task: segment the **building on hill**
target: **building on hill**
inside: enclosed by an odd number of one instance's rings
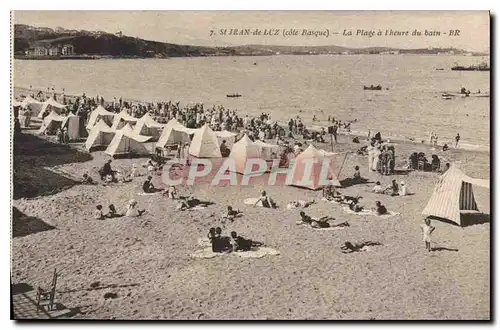
[[[54,45],[44,44],[39,44],[30,48],[26,51],[26,55],[33,56],[59,56],[63,55],[66,56],[75,54],[74,50],[74,46],[70,44],[63,44],[65,45],[59,44]]]

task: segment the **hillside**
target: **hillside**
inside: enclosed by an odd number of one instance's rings
[[[153,57],[161,58],[172,57],[217,56],[250,56],[283,54],[281,55],[296,54],[338,54],[342,53],[357,54],[377,54],[385,52],[395,52],[411,54],[433,54],[444,53],[465,54],[466,51],[450,48],[416,49],[395,49],[383,47],[374,47],[357,49],[337,46],[300,46],[250,45],[227,47],[210,47],[183,45],[153,41],[121,35],[121,33],[113,34],[100,31],[85,31],[69,30],[62,28],[43,28],[20,24],[15,24],[14,29],[14,56],[23,56],[30,47],[42,44],[48,45],[65,44],[73,44],[75,55],[86,55],[123,58],[132,57],[144,58]]]

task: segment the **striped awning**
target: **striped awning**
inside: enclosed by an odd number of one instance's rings
[[[489,188],[489,180],[475,179],[468,176],[453,164],[439,179],[435,187],[432,195],[428,203],[421,214],[448,219],[460,225],[461,221],[460,214],[461,210],[478,210],[474,196],[472,186],[477,185],[484,187]]]

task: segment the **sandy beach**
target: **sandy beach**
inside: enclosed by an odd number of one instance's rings
[[[363,176],[386,185],[393,179],[406,182],[412,196],[394,197],[369,193],[372,184],[352,186],[341,190],[344,195],[362,195],[361,204],[372,208],[377,200],[401,215],[388,218],[347,214],[340,205],[320,201],[322,191],[311,191],[288,186],[216,186],[202,185],[177,187],[181,196],[191,192],[199,199],[215,203],[203,210],[177,211],[175,202],[160,195],[139,196],[144,176],[126,184],[98,185],[81,185],[76,183],[86,171],[97,180],[97,170],[108,157],[102,151],[85,153],[80,144],[71,144],[70,148],[55,145],[33,135],[36,130],[29,129],[14,145],[14,207],[27,216],[36,218],[55,228],[34,233],[14,218],[12,246],[12,282],[39,285],[50,282],[54,267],[61,273],[58,283],[59,300],[66,306],[76,311],[74,318],[87,319],[326,319],[442,319],[485,320],[490,318],[490,223],[485,223],[462,228],[434,220],[433,252],[426,252],[419,227],[425,217],[421,214],[439,177],[436,173],[412,172],[405,175],[385,176],[367,171],[367,157],[354,154],[361,145],[352,143],[352,136],[342,136],[334,151],[350,151],[339,178],[350,176],[355,165],[359,165]],[[210,227],[221,225],[220,216],[229,204],[243,212],[243,216],[226,225],[225,233],[234,230],[245,237],[260,241],[281,254],[257,259],[247,259],[229,254],[210,259],[193,259],[189,255],[198,249],[198,240],[206,236]],[[444,152],[423,144],[395,140],[397,168],[414,152],[436,153],[446,162],[455,163],[469,176],[490,179],[490,152],[454,149]],[[286,204],[292,200],[313,200],[319,201],[305,210],[313,216],[328,215],[349,223],[349,227],[332,231],[320,231],[296,225],[300,210],[286,210]],[[124,213],[126,204],[133,197],[146,212],[142,217],[94,220],[92,215],[97,204],[113,204]],[[254,208],[243,203],[244,198],[257,197],[263,188],[278,203],[279,209]],[[361,253],[343,254],[339,247],[345,242],[377,241],[382,244]],[[490,191],[475,187],[476,200],[481,211],[490,213]],[[144,164],[146,159],[113,159],[113,167],[127,171],[134,164]],[[162,183],[158,175],[152,179],[157,186]],[[115,298],[104,298],[107,293],[116,293]],[[329,143],[317,146],[330,151]]]

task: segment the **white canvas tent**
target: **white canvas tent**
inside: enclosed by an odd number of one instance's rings
[[[65,118],[61,125],[62,127],[67,129],[68,134],[69,138],[70,141],[74,140],[78,140],[81,138],[88,136],[87,132],[84,126],[83,118],[79,116],[77,116],[70,112]]]
[[[40,128],[38,133],[41,134],[46,134],[51,135],[55,134],[57,129],[62,127],[62,124],[66,118],[65,116],[62,116],[51,110],[50,114],[45,117]]]
[[[24,98],[24,100],[20,103],[22,103],[22,107],[25,108],[29,107],[31,110],[32,117],[33,116],[38,116],[42,108],[43,104],[44,103],[37,100],[30,96],[28,96]]]
[[[86,140],[85,145],[86,150],[90,150],[91,148],[109,146],[115,135],[116,131],[110,128],[104,120],[99,120],[92,128],[89,133],[89,135]]]
[[[225,143],[228,148],[230,148],[234,145],[237,134],[226,130],[222,130],[224,131],[215,131],[215,133],[218,139],[219,145],[223,142],[221,141],[226,141],[226,143]]]
[[[116,114],[109,111],[100,105],[99,104],[91,113],[86,127],[88,131],[89,130],[101,119],[107,124],[111,126],[113,122],[113,120]]]
[[[240,140],[233,145],[231,152],[228,159],[234,160],[235,166],[235,172],[242,174],[248,174],[247,171],[251,173],[252,169],[246,170],[246,166],[247,160],[252,158],[261,159],[261,147],[257,145],[245,134]]]
[[[195,131],[194,135],[189,148],[189,154],[196,157],[201,158],[215,158],[222,157],[220,151],[219,143],[217,136],[213,130],[206,124]]]
[[[134,133],[133,129],[129,125],[125,125],[122,129],[117,131],[113,139],[105,151],[106,154],[113,156],[128,154],[136,156],[144,155],[148,155],[149,153],[144,144],[146,142],[152,138],[149,136],[142,136]]]
[[[258,140],[254,143],[262,148],[262,157],[266,160],[271,160],[273,159],[272,155],[273,151],[278,157],[279,155],[279,149],[280,149],[279,145],[269,144],[265,142]]]
[[[112,126],[111,127],[116,130],[123,128],[127,123],[131,125],[132,126],[136,124],[139,119],[132,116],[128,114],[125,108],[124,107],[121,112],[115,115]]]
[[[173,118],[165,125],[161,135],[158,140],[157,147],[163,148],[168,145],[175,145],[179,143],[183,144],[192,142],[189,135],[195,133],[197,129],[191,129],[187,128],[177,121],[177,119]]]
[[[475,185],[490,189],[490,184],[488,180],[471,178],[461,171],[454,163],[444,174],[440,176],[428,203],[422,212],[422,214],[450,220],[459,225],[462,225],[461,216],[461,211],[479,211],[474,196],[472,186]]]
[[[151,117],[149,113],[146,114],[138,120],[133,131],[137,134],[147,136],[151,136],[153,141],[158,141],[161,135],[165,125],[157,122]]]
[[[43,118],[43,115],[49,112],[53,111],[58,114],[62,113],[66,106],[55,101],[53,97],[51,97],[44,102],[38,115],[39,118]]]
[[[312,190],[316,190],[322,188],[329,177],[331,177],[329,183],[335,186],[341,186],[339,181],[335,172],[336,169],[333,163],[333,157],[326,156],[324,151],[316,149],[313,145],[309,145],[309,147],[298,155],[294,160],[294,164],[289,175],[292,175],[292,181],[291,185],[307,188]],[[323,166],[329,166],[323,170]],[[309,167],[309,163],[312,165]]]

